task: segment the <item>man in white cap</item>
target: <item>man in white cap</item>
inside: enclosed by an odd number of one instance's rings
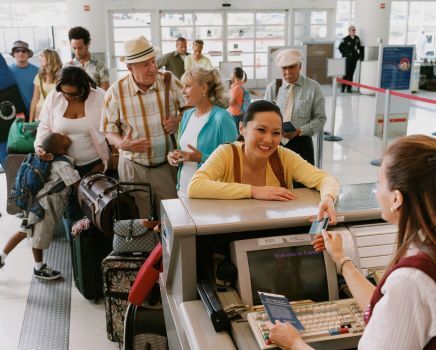
[[[322,131],[326,121],[325,106],[325,100],[319,84],[315,81],[300,74],[302,55],[300,51],[295,49],[287,49],[278,53],[276,60],[277,67],[281,67],[284,82],[280,86],[275,82],[268,85],[264,99],[275,103],[280,107],[283,117],[283,122],[291,122],[295,129],[294,131],[283,131],[283,137],[281,143],[283,146],[296,152],[311,164],[314,164],[314,152],[312,136]]]
[[[158,200],[177,197],[175,174],[167,162],[166,156],[173,146],[169,135],[176,133],[181,118],[178,114],[179,108],[183,106],[184,100],[181,93],[182,85],[176,77],[172,76],[169,86],[169,118],[165,112],[165,93],[166,87],[163,73],[158,71],[154,48],[144,36],[138,38],[124,42],[125,55],[122,59],[127,65],[129,74],[115,82],[108,90],[106,94],[103,108],[101,129],[105,134],[108,141],[118,149],[120,154],[118,168],[119,176],[121,181],[137,182],[148,182]],[[148,209],[148,197],[142,194],[136,199],[140,212],[140,217],[147,217]]]
[[[13,46],[10,55],[15,58],[15,63],[8,66],[15,77],[17,85],[26,107],[27,113],[29,112],[32,98],[34,90],[34,86],[33,82],[35,77],[38,72],[38,68],[34,64],[29,63],[29,58],[33,57],[33,51],[29,49],[29,45],[25,41],[18,40],[13,43]]]

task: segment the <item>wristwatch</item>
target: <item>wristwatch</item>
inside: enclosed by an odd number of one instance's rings
[[[340,260],[336,265],[337,273],[341,275],[342,275],[343,266],[346,262],[351,261],[352,263],[352,259],[349,257],[345,256],[340,259]]]

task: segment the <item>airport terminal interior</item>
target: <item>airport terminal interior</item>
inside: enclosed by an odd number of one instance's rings
[[[348,232],[342,239],[353,262],[364,275],[377,281],[375,276],[387,266],[394,252],[396,227],[381,220],[381,210],[375,199],[380,160],[387,146],[402,136],[419,134],[436,137],[436,1],[392,0],[281,0],[268,1],[222,0],[199,1],[143,0],[123,1],[103,0],[0,0],[0,51],[7,64],[15,63],[10,51],[18,39],[26,43],[35,54],[29,61],[39,67],[39,54],[46,48],[55,48],[64,64],[73,58],[67,32],[73,26],[87,27],[91,35],[90,52],[108,66],[110,85],[130,72],[120,58],[124,55],[124,42],[143,36],[152,44],[158,57],[176,49],[176,38],[186,37],[188,53],[195,39],[204,40],[203,53],[220,73],[227,95],[232,70],[240,65],[246,73],[246,87],[253,102],[262,99],[269,83],[283,76],[275,61],[281,50],[298,49],[302,54],[301,74],[319,82],[325,101],[326,120],[324,129],[313,135],[315,165],[336,178],[340,186],[336,208],[338,223],[332,230]],[[298,295],[298,300],[311,299],[318,301],[344,300],[344,279],[336,276],[336,268],[326,253],[319,255],[319,266],[299,250],[310,246],[310,219],[317,214],[318,192],[300,187],[294,191],[299,198],[288,202],[267,201],[251,199],[231,200],[182,198],[166,200],[160,204],[163,271],[158,279],[162,301],[154,309],[162,306],[169,349],[262,349],[275,347],[262,340],[256,315],[242,313],[242,320],[232,320],[229,330],[216,332],[197,292],[197,283],[208,274],[222,304],[260,305],[256,290],[279,294]],[[131,346],[108,339],[106,297],[87,300],[75,285],[70,248],[62,224],[55,228],[55,236],[45,256],[63,277],[50,282],[35,278],[31,239],[25,239],[9,254],[3,268],[0,261],[0,349],[46,350],[129,349],[165,349],[158,346]],[[290,277],[297,285],[293,290],[268,290],[255,278],[254,269],[269,266],[265,256],[249,254],[245,250],[262,251],[264,245],[278,250],[290,246],[299,258],[316,272],[303,274],[310,282]],[[359,310],[350,326],[339,328],[350,333],[334,339],[311,328],[304,339],[316,349],[356,349],[364,327]],[[338,49],[350,26],[355,28],[363,49],[352,79],[354,83],[345,89],[335,80],[346,75],[346,60]],[[0,175],[0,251],[19,228],[23,218],[8,212],[8,184],[4,170]],[[216,269],[217,259],[211,247],[222,247],[238,271],[230,287],[219,283]],[[301,322],[307,304],[293,304]],[[402,81],[392,83],[397,77],[390,70],[400,71]],[[259,248],[250,248],[246,238]],[[339,140],[329,142],[329,137],[338,136]],[[382,128],[388,118],[388,132]],[[310,294],[317,287],[323,292]],[[267,239],[274,236],[277,240],[272,243]]]

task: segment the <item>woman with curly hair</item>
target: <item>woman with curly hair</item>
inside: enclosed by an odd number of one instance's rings
[[[201,66],[196,66],[183,75],[181,80],[184,86],[182,91],[187,106],[195,107],[185,112],[182,119],[179,127],[178,140],[178,148],[168,154],[168,161],[170,165],[178,166],[178,179],[177,186],[180,194],[185,196],[187,187],[193,175],[196,171],[216,148],[223,143],[234,142],[237,137],[237,132],[234,121],[231,116],[225,109],[227,106],[227,101],[224,95],[224,91],[219,72],[215,69],[206,68]]]
[[[49,93],[55,89],[56,83],[56,76],[58,72],[62,67],[62,63],[58,54],[54,49],[44,49],[39,56],[40,60],[40,69],[34,80],[34,90],[30,108],[30,121],[35,121],[39,119],[39,114],[45,99]]]

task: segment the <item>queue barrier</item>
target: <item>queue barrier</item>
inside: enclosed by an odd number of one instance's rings
[[[333,106],[336,106],[336,87],[337,83],[339,83],[360,88],[365,88],[365,89],[385,94],[385,100],[384,117],[383,121],[384,125],[383,129],[382,146],[382,155],[387,147],[388,143],[388,137],[389,133],[388,131],[390,121],[404,121],[402,120],[392,120],[389,118],[390,106],[390,102],[391,96],[394,96],[411,100],[432,104],[436,104],[436,100],[431,99],[413,95],[388,89],[379,88],[372,86],[367,85],[346,80],[338,77],[334,82],[333,100],[332,102]],[[334,135],[335,113],[332,114],[331,131],[331,135],[325,137],[324,140],[329,141],[339,141],[343,139]],[[381,159],[371,160],[371,164],[378,166],[381,164]],[[432,135],[436,136],[436,132],[433,132]]]

